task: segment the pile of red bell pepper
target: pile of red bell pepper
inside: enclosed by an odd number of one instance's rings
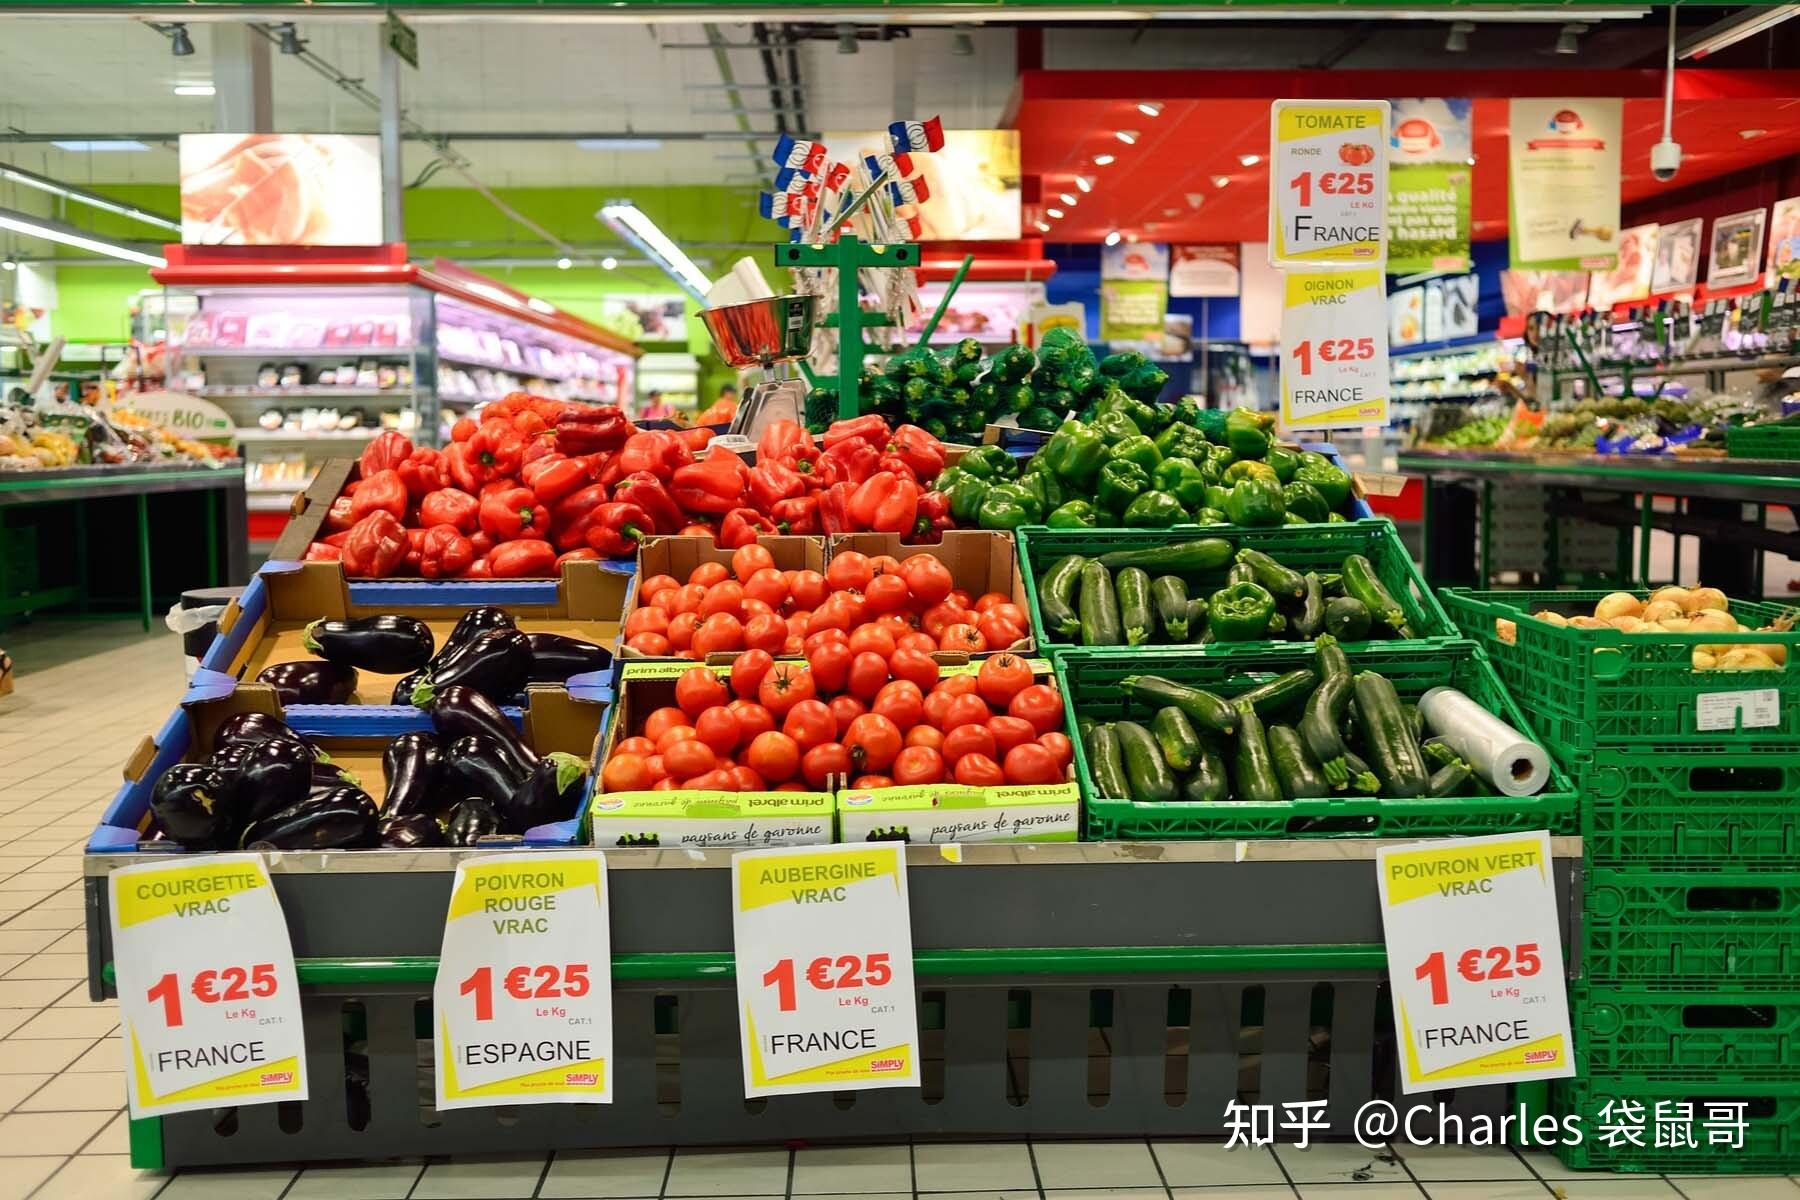
[[[749,471],[745,495],[755,514],[767,514],[765,533],[811,534],[868,531],[899,533],[909,542],[935,542],[951,524],[947,497],[930,488],[945,466],[943,445],[924,429],[910,424],[892,428],[877,414],[835,421],[817,441],[805,428],[792,421],[778,421],[766,429],[757,446],[757,465]],[[731,549],[743,543],[728,539],[722,527],[718,543]]]

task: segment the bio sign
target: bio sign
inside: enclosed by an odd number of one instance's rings
[[[1382,265],[1387,253],[1387,161],[1389,106],[1388,101],[1277,101],[1271,110],[1271,230],[1269,250],[1271,264],[1280,267],[1301,267]]]

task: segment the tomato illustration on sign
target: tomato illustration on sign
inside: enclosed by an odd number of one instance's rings
[[[1373,146],[1363,143],[1345,143],[1339,146],[1338,154],[1341,161],[1347,165],[1355,166],[1372,162],[1376,154]]]

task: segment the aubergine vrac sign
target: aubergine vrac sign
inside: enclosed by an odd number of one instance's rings
[[[378,138],[371,135],[307,134],[182,134],[178,143],[183,245],[369,246],[382,244],[382,194]]]
[[[1388,176],[1388,274],[1409,274],[1433,271],[1467,271],[1470,265],[1472,150],[1469,98],[1392,99]]]

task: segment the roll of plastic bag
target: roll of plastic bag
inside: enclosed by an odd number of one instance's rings
[[[1427,726],[1444,741],[1499,793],[1510,796],[1530,796],[1542,790],[1549,779],[1549,759],[1545,750],[1455,688],[1439,687],[1428,690],[1419,702],[1419,709]]]

